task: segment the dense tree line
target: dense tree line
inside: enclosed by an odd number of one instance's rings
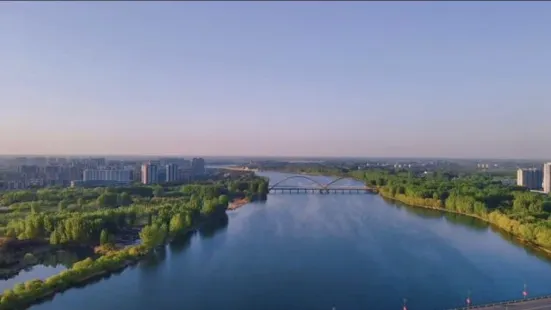
[[[354,171],[350,175],[364,180],[368,185],[377,187],[382,195],[408,204],[442,209],[478,217],[491,223],[523,239],[547,248],[551,248],[551,201],[549,197],[538,193],[534,193],[520,187],[503,185],[500,181],[495,181],[492,177],[481,175],[459,176],[441,172],[416,175],[406,171],[380,170],[368,170],[366,171]]]
[[[10,206],[26,203],[30,204],[29,212],[8,221],[0,231],[5,236],[22,240],[42,238],[48,240],[52,244],[100,244],[131,227],[148,225],[147,232],[166,226],[167,230],[171,227],[188,226],[197,220],[225,210],[231,198],[267,193],[268,181],[257,177],[249,177],[244,179],[169,187],[154,186],[150,187],[141,186],[124,188],[66,189],[46,189],[35,191],[17,191],[4,193],[0,198],[3,203]],[[45,201],[58,206],[46,213],[47,208],[42,205]],[[86,209],[77,207],[86,203],[94,205]],[[179,192],[181,195],[165,195],[172,192]],[[77,208],[68,208],[73,203]]]

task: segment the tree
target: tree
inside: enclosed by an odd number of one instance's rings
[[[64,210],[68,207],[69,204],[68,201],[64,200],[61,200],[58,204],[58,208],[60,212]]]
[[[236,193],[238,190],[238,184],[234,181],[229,181],[226,186],[229,192],[232,193]]]
[[[254,182],[250,182],[249,185],[249,192],[254,193],[256,193],[258,189],[258,183]]]
[[[77,203],[78,207],[81,208],[84,206],[84,202],[83,198],[78,198]]]
[[[57,245],[63,243],[63,237],[59,230],[56,229],[51,233],[49,241],[51,245]]]
[[[18,300],[16,293],[14,293],[14,291],[8,289],[3,292],[2,297],[0,301],[1,304],[10,305],[14,303]]]
[[[229,202],[229,197],[226,195],[223,195],[219,196],[218,200],[220,205],[227,206]]]
[[[153,193],[154,197],[162,197],[164,195],[164,191],[162,187],[160,186],[156,186],[154,189]]]
[[[218,200],[214,199],[215,200],[205,200],[203,201],[203,205],[201,210],[201,214],[202,213],[206,215],[210,215],[216,211],[217,203],[218,205]]]
[[[118,197],[118,201],[119,205],[123,206],[127,206],[132,204],[132,201],[133,203],[131,196],[126,192],[122,192]]]
[[[169,231],[172,236],[178,235],[180,233],[185,229],[190,226],[191,222],[189,216],[188,216],[181,213],[174,215],[171,219],[169,225]]]
[[[31,205],[31,213],[34,214],[40,213],[40,205],[39,207],[38,203],[34,202]]]
[[[110,241],[110,240],[108,231],[106,229],[102,229],[102,230],[100,234],[100,243],[101,245],[105,245],[111,242]]]
[[[258,188],[258,192],[261,194],[266,194],[268,193],[269,183],[264,180],[259,184]]]
[[[165,239],[166,235],[166,229],[167,231],[166,225],[160,226],[154,224],[152,225],[147,225],[143,227],[139,234],[142,244],[148,248],[153,248],[163,243]]]
[[[97,200],[97,204],[101,207],[105,208],[110,207],[116,207],[118,202],[118,198],[117,194],[109,192],[105,192],[99,196]]]

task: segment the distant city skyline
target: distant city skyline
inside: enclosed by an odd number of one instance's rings
[[[0,4],[0,34],[4,48],[0,49],[0,155],[69,155],[208,156],[500,158],[507,159],[551,159],[551,93],[547,90],[551,84],[551,35],[548,30],[551,13],[551,2],[387,2],[8,2]]]

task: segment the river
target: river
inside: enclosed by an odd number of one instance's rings
[[[81,288],[71,289],[30,309],[37,310],[60,310],[130,309],[134,310],[165,309],[194,309],[267,310],[298,309],[302,310],[401,309],[404,297],[410,310],[444,309],[463,305],[469,291],[474,304],[521,297],[524,283],[528,285],[529,295],[550,294],[551,263],[517,245],[478,221],[457,215],[444,215],[440,212],[396,205],[372,194],[278,194],[269,194],[267,201],[252,203],[229,213],[227,221],[208,227],[179,243],[170,245],[153,257],[116,275]],[[289,174],[263,172],[258,174],[270,177],[272,185]],[[354,181],[339,181],[341,185],[355,185]],[[314,177],[323,183],[332,178]],[[296,179],[290,182],[307,184],[305,180]]]

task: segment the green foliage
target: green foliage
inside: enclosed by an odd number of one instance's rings
[[[112,240],[113,236],[125,231],[129,228],[155,224],[159,226],[165,225],[167,233],[173,234],[179,230],[188,228],[196,220],[225,210],[230,199],[243,197],[248,189],[253,187],[259,190],[267,187],[267,180],[255,177],[241,179],[236,181],[185,185],[181,188],[167,188],[172,192],[176,189],[184,196],[169,197],[165,196],[150,198],[153,191],[152,187],[146,187],[79,189],[41,189],[36,192],[20,191],[6,196],[13,200],[22,200],[34,198],[42,200],[23,202],[16,202],[16,204],[26,203],[38,206],[39,204],[52,205],[54,209],[38,210],[7,219],[5,225],[1,230],[4,236],[20,239],[47,239],[52,245],[73,244],[86,244],[95,245],[106,240]],[[89,206],[85,207],[83,201],[95,201],[100,208]],[[66,208],[70,204],[79,205],[80,209]],[[108,231],[108,237],[102,236],[102,231]],[[155,191],[159,192],[160,186],[156,186]],[[258,185],[251,186],[250,182]]]
[[[24,256],[23,260],[25,264],[30,265],[36,264],[38,260],[37,259],[32,253],[26,253]]]
[[[365,180],[368,185],[377,186],[382,195],[413,205],[444,209],[477,217],[487,221],[523,239],[546,248],[551,248],[551,226],[549,221],[551,209],[551,201],[541,194],[530,192],[518,187],[507,186],[493,180],[491,176],[475,175],[458,177],[447,174],[440,174],[413,176],[403,172],[369,170],[362,172],[360,176]]]
[[[118,204],[121,206],[127,206],[132,204],[132,201],[133,203],[131,196],[126,192],[124,192],[118,195]]]
[[[97,203],[99,207],[106,208],[112,208],[117,207],[118,203],[118,195],[115,193],[110,192],[106,192],[102,194],[97,198]]]
[[[36,214],[40,212],[40,207],[38,203],[37,202],[33,202],[31,205],[31,212],[32,214]]]
[[[139,235],[143,245],[127,247],[121,250],[107,253],[96,260],[89,258],[74,264],[71,269],[66,270],[43,281],[35,280],[15,285],[12,290],[7,290],[0,296],[0,309],[25,308],[35,300],[64,290],[76,284],[84,282],[97,275],[101,275],[118,269],[146,254],[152,249],[166,242],[168,237],[175,237],[185,232],[198,222],[225,210],[230,199],[251,195],[266,194],[268,186],[267,180],[255,177],[247,177],[234,181],[205,182],[201,184],[191,184],[180,187],[152,187],[142,186],[86,189],[80,188],[51,188],[34,191],[13,191],[0,194],[0,204],[22,213],[16,216],[4,217],[0,223],[4,224],[0,231],[7,237],[21,239],[40,239],[47,240],[53,245],[76,244],[107,244],[112,242],[113,236],[133,228],[142,227]],[[24,259],[29,262],[33,262],[33,258],[29,253]],[[78,208],[69,208],[75,204]]]
[[[156,186],[153,191],[153,196],[156,197],[162,197],[164,194],[164,189],[160,186]]]
[[[69,202],[66,200],[61,200],[58,204],[58,208],[60,212],[64,211],[69,206]]]
[[[32,280],[22,283],[16,284],[12,290],[7,290],[2,293],[0,300],[0,309],[15,309],[26,308],[34,301],[42,297],[52,295],[58,292],[64,291],[73,285],[85,282],[94,277],[106,274],[124,267],[130,262],[135,261],[149,252],[144,246],[132,246],[121,250],[110,252],[96,260],[88,258],[76,263],[69,269],[48,278],[44,281],[38,279]]]
[[[192,226],[192,221],[191,217],[189,213],[178,213],[173,216],[170,220],[169,227],[169,232],[171,236],[175,236],[181,233]]]
[[[229,202],[229,197],[226,195],[222,195],[220,196],[219,196],[218,200],[218,204],[223,206],[227,206]]]
[[[166,237],[166,230],[167,232],[166,226],[159,226],[155,224],[149,225],[144,226],[139,234],[142,244],[146,247],[151,249],[160,245],[163,243]]]
[[[107,230],[106,229],[102,229],[100,235],[100,243],[101,245],[105,245],[109,243],[110,241],[109,234]]]
[[[7,192],[2,195],[2,199],[0,200],[0,204],[8,206],[18,202],[26,202],[33,201],[37,200],[37,194],[31,191],[25,190],[23,191],[13,191]]]

